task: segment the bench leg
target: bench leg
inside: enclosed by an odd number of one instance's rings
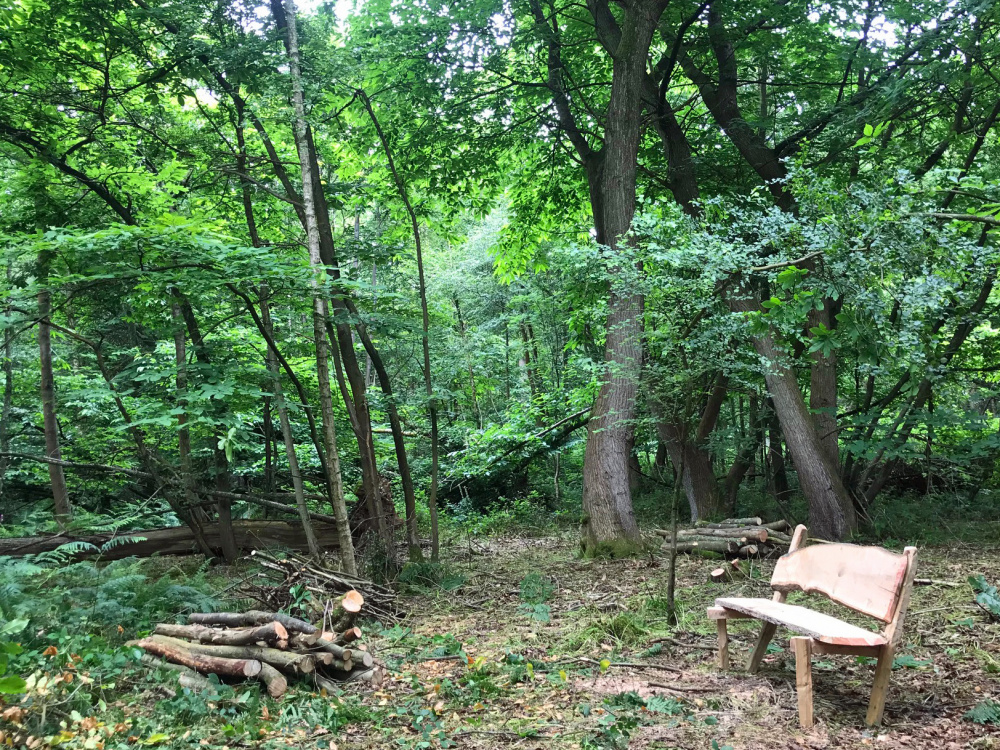
[[[881,723],[884,711],[894,655],[894,649],[892,645],[887,645],[882,647],[878,660],[875,673],[875,677],[865,723],[870,727],[875,726]]]
[[[812,727],[814,723],[813,708],[813,691],[811,669],[812,639],[808,637],[792,637],[790,641],[795,656],[796,672],[796,681],[799,718],[800,725],[804,730]]]
[[[727,620],[723,619],[716,620],[717,627],[718,643],[718,651],[717,664],[720,670],[728,670],[730,665],[728,639]]]
[[[767,647],[775,634],[777,626],[771,623],[764,623],[762,630],[748,664],[748,672],[754,674],[758,671],[762,660],[766,653]]]

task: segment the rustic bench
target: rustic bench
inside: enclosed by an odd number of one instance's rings
[[[718,624],[718,664],[721,669],[729,668],[727,619],[757,619],[765,623],[749,661],[748,670],[755,674],[778,625],[802,635],[789,639],[796,662],[796,678],[800,724],[804,729],[813,725],[811,655],[816,654],[843,654],[876,657],[877,663],[866,723],[871,726],[881,723],[894,656],[900,637],[915,573],[916,547],[907,547],[901,555],[881,548],[844,544],[821,544],[804,547],[808,529],[800,524],[794,531],[788,553],[777,561],[771,582],[773,599],[741,598],[718,598],[707,616]],[[792,591],[820,594],[853,610],[881,621],[886,626],[879,632],[874,632],[807,608],[785,603],[787,593]]]

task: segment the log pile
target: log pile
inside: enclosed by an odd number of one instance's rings
[[[783,520],[767,523],[758,517],[729,519],[716,523],[698,522],[691,527],[677,529],[677,553],[709,553],[730,558],[768,558],[780,556],[786,552],[791,541],[791,525]],[[673,536],[671,531],[659,529],[655,532],[664,538],[663,550],[669,550]]]
[[[308,616],[330,620],[331,616],[330,606],[331,598],[354,592],[363,595],[366,616],[389,622],[397,620],[400,614],[393,589],[366,580],[347,575],[314,559],[290,551],[280,556],[256,549],[251,556],[263,568],[256,578],[243,587],[242,593],[259,602],[269,610],[287,610],[297,604],[301,597],[293,595],[293,591],[307,591],[310,595],[307,603],[297,605],[309,609]],[[336,622],[329,622],[336,629]]]
[[[340,597],[329,609],[331,629],[325,630],[303,620],[279,613],[259,611],[190,614],[187,624],[158,623],[150,636],[128,643],[145,651],[142,660],[146,665],[180,673],[180,685],[196,690],[209,689],[212,683],[204,676],[211,674],[227,680],[259,679],[272,697],[279,698],[287,691],[289,678],[303,680],[315,688],[333,691],[339,683],[356,682],[379,685],[385,674],[361,640],[362,632],[354,623],[365,602],[361,594],[352,590]]]

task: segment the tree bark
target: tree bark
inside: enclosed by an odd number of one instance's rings
[[[189,616],[189,621],[194,624],[203,625],[221,625],[225,627],[259,626],[274,622],[280,623],[289,633],[303,633],[309,635],[319,633],[318,628],[305,621],[280,613],[250,610],[243,612],[236,612],[194,613]]]
[[[39,284],[38,301],[38,339],[40,358],[40,385],[43,419],[43,428],[47,457],[60,460],[61,455],[55,396],[50,327],[51,296],[48,286],[48,272],[51,256],[49,251],[41,250],[38,257]],[[49,475],[52,488],[55,518],[61,529],[72,519],[72,509],[62,466],[50,462],[49,467]]]
[[[296,454],[289,416],[280,381],[280,372],[276,356],[270,346],[267,350],[267,367],[272,379],[272,389],[277,410],[294,492],[296,506],[311,556],[319,558],[320,553],[305,497],[303,483]],[[260,310],[262,323],[273,337],[266,286],[262,283],[260,295]]]
[[[788,447],[793,459],[800,486],[809,503],[810,521],[810,533],[817,538],[840,541],[856,529],[856,517],[851,500],[841,480],[838,467],[830,459],[829,454],[822,444],[804,400],[794,372],[786,363],[787,356],[779,350],[773,338],[767,334],[754,337],[754,345],[765,366],[765,380]],[[756,298],[748,297],[744,288],[730,299],[731,310],[742,312],[754,312],[760,309]]]
[[[186,642],[178,639],[160,635],[155,635],[137,644],[149,651],[148,647],[140,644],[147,643],[164,648],[185,649],[193,655],[232,660],[256,661],[269,664],[285,671],[307,674],[315,671],[315,660],[312,656],[271,648],[252,645],[231,646],[227,645],[212,645]]]
[[[79,557],[99,557],[103,562],[131,557],[148,557],[154,555],[189,555],[199,553],[199,548],[192,530],[188,525],[155,529],[144,529],[125,532],[74,536],[65,533],[46,537],[12,538],[0,539],[0,556],[23,556],[53,550],[69,542],[82,541],[99,548],[117,536],[132,540],[117,544],[101,553],[83,550]],[[233,523],[234,538],[238,549],[244,551],[274,547],[283,547],[300,551],[309,551],[300,524],[292,524],[282,521],[254,521],[238,520]],[[335,548],[338,542],[336,527],[323,522],[314,526],[320,546]],[[219,524],[206,524],[201,530],[209,547],[213,551],[221,549]]]
[[[284,0],[284,10],[287,32],[289,66],[292,85],[292,97],[295,115],[294,134],[302,172],[302,190],[310,262],[317,275],[314,279],[313,326],[324,440],[328,470],[329,486],[334,515],[338,520],[341,558],[345,573],[356,575],[357,569],[341,475],[337,447],[325,327],[327,308],[318,276],[325,270],[320,254],[320,241],[312,172],[313,159],[309,149],[299,55],[295,0]]]
[[[810,370],[810,407],[820,442],[832,462],[839,467],[839,440],[837,418],[837,353],[835,349],[826,355],[819,351],[811,353],[813,364]],[[823,310],[813,310],[809,317],[810,327],[822,326],[829,330],[835,329],[835,311],[831,308],[835,303],[830,299],[825,299]]]
[[[172,304],[172,316],[174,328],[175,362],[176,369],[175,384],[178,409],[178,454],[185,501],[189,507],[177,515],[190,524],[201,551],[209,557],[213,553],[201,531],[202,521],[205,515],[204,510],[197,507],[196,485],[190,455],[191,448],[190,431],[187,425],[187,368],[185,331],[179,302],[175,300]]]
[[[692,522],[709,518],[721,509],[721,497],[713,469],[711,456],[703,447],[687,441],[682,444],[680,440],[681,431],[678,425],[661,421],[657,425],[658,435],[670,458],[676,473],[680,473],[683,464],[683,476],[681,480],[689,505]]]
[[[272,642],[280,640],[288,640],[289,634],[283,625],[275,620],[268,623],[254,627],[235,629],[218,629],[196,624],[185,625],[166,623],[157,624],[154,629],[154,634],[190,640],[208,644],[227,645],[252,645],[259,641]]]
[[[3,497],[4,483],[9,459],[6,455],[10,450],[10,417],[12,408],[13,386],[13,334],[9,330],[0,334],[4,336],[3,346],[0,352],[4,384],[2,404],[0,408],[0,455],[0,479],[0,497]],[[12,263],[8,261],[6,272],[7,289],[10,290],[12,279]]]
[[[393,155],[367,94],[362,90],[357,90],[380,140],[397,190],[409,216],[414,238],[418,273],[418,285],[422,316],[422,335],[423,375],[431,429],[431,484],[428,495],[428,506],[431,524],[432,547],[431,558],[435,562],[439,560],[440,547],[437,502],[439,461],[438,406],[433,389],[430,354],[429,331],[429,314],[421,238],[418,219],[409,198],[405,183],[394,162]],[[416,539],[410,539],[410,559],[418,560],[423,557]],[[408,518],[408,531],[411,526]],[[415,527],[412,534],[415,538]]]
[[[211,439],[211,447],[214,465],[214,485],[223,495],[218,496],[216,508],[219,520],[223,557],[227,563],[231,564],[240,556],[232,531],[231,501],[223,496],[229,493],[230,487],[228,458],[223,447],[219,445],[222,434],[216,426]],[[180,312],[192,342],[198,361],[207,367],[213,362],[193,309],[189,301],[176,287],[173,294],[179,301]],[[217,410],[221,411],[227,407],[221,404],[216,406]]]
[[[160,642],[151,637],[130,643],[152,654],[203,673],[234,677],[256,677],[261,670],[261,661],[251,658],[221,658],[217,656],[193,653],[191,649],[184,648],[182,642],[174,643]]]
[[[584,457],[582,546],[586,555],[625,551],[639,544],[640,534],[632,506],[628,466],[636,400],[642,361],[643,296],[611,286],[605,349],[606,374],[592,411]],[[635,212],[637,160],[641,129],[642,92],[646,74],[646,63],[652,36],[665,4],[657,2],[636,2],[625,6],[613,61],[612,81],[603,146],[599,153],[593,152],[574,123],[566,123],[569,113],[567,100],[560,87],[554,93],[564,127],[569,124],[577,132],[568,134],[585,161],[598,243],[616,250],[624,245]],[[562,68],[557,35],[549,37],[549,76],[561,85]],[[595,2],[590,9],[596,20],[606,20],[607,6]],[[546,23],[537,1],[532,5],[537,22]]]

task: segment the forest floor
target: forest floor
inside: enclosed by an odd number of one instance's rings
[[[36,725],[58,721],[62,730],[40,732],[26,743],[31,750],[57,745],[63,750],[125,750],[156,745],[158,750],[255,749],[346,750],[458,748],[621,750],[633,748],[696,750],[818,750],[823,748],[1000,749],[1000,726],[973,723],[964,715],[987,700],[1000,707],[1000,626],[975,604],[967,578],[982,573],[993,584],[1000,579],[1000,548],[957,544],[920,548],[917,576],[958,584],[915,587],[891,683],[884,726],[874,733],[863,726],[873,673],[871,660],[824,656],[814,660],[816,726],[807,732],[798,728],[793,657],[788,652],[788,634],[779,632],[758,676],[742,671],[759,626],[745,621],[730,622],[732,670],[721,674],[715,667],[715,631],[704,610],[720,595],[766,596],[773,562],[753,563],[750,579],[734,584],[706,582],[715,561],[681,555],[678,564],[679,625],[669,627],[666,602],[667,559],[659,554],[628,560],[582,560],[577,554],[575,534],[543,537],[470,537],[444,550],[445,566],[408,565],[402,575],[404,619],[394,625],[362,622],[371,651],[388,667],[389,677],[377,690],[348,686],[338,695],[327,695],[295,682],[280,702],[263,696],[256,685],[238,685],[212,696],[183,691],[138,663],[134,651],[115,644],[136,636],[94,608],[92,622],[105,625],[106,637],[91,625],[65,627],[65,613],[35,633],[35,653],[27,661],[50,677],[27,698],[0,700],[0,748]],[[208,567],[201,558],[162,558],[121,564],[100,589],[121,598],[130,581],[138,588],[170,589],[175,579],[233,596],[246,571]],[[844,609],[815,599],[810,604],[845,617]],[[98,576],[94,567],[71,566],[79,575]],[[49,585],[52,603],[68,596]],[[39,599],[45,591],[37,587],[24,593]]]
[[[986,698],[1000,699],[1000,624],[990,624],[973,599],[966,577],[981,573],[993,582],[1000,577],[998,551],[965,546],[921,549],[917,576],[961,583],[958,587],[922,586],[915,589],[892,682],[884,726],[876,732],[866,731],[863,722],[873,675],[870,661],[853,657],[821,657],[814,662],[817,725],[807,732],[798,729],[793,660],[780,630],[759,676],[742,671],[758,627],[742,621],[731,622],[733,670],[722,675],[714,667],[714,629],[703,613],[717,595],[766,596],[772,563],[760,563],[749,581],[737,584],[706,583],[713,561],[681,556],[678,567],[679,628],[669,629],[666,613],[667,558],[657,556],[639,560],[580,560],[575,554],[575,540],[564,537],[475,541],[465,551],[452,550],[448,576],[404,602],[411,616],[402,624],[384,631],[372,647],[394,671],[391,680],[361,700],[371,711],[366,720],[344,726],[335,738],[339,748],[446,745],[475,748],[660,748],[753,750],[759,748],[1000,748],[1000,727],[972,723],[962,716]]]

